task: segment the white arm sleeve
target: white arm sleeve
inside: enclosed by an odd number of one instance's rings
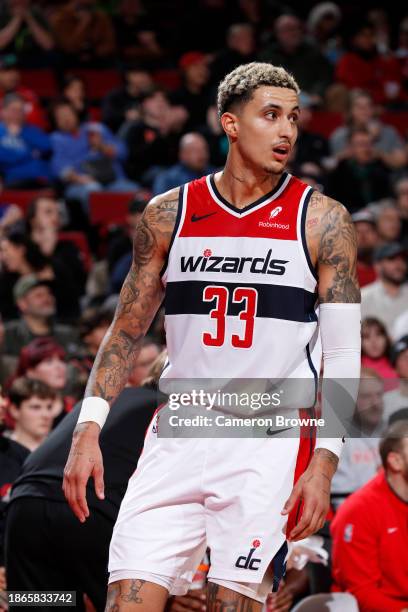
[[[324,419],[325,411],[333,413],[333,407],[327,404],[327,398],[330,394],[328,387],[328,381],[335,381],[341,384],[342,380],[347,382],[347,392],[351,397],[354,404],[357,398],[359,384],[361,360],[361,309],[360,304],[350,303],[322,303],[319,308],[319,314],[320,330],[323,354],[322,415]],[[340,457],[344,439],[340,438],[321,437],[318,433],[316,448],[325,448],[333,452]]]

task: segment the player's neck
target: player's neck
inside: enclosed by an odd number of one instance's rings
[[[262,197],[272,191],[278,184],[282,174],[269,174],[262,170],[255,170],[247,167],[239,163],[232,163],[228,158],[223,171],[215,175],[215,181],[218,189],[223,197],[228,201],[233,203],[238,208],[244,207]]]

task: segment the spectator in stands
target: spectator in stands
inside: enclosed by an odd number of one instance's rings
[[[330,138],[330,146],[332,154],[339,159],[343,159],[351,156],[350,141],[349,137],[351,132],[354,128],[364,128],[368,130],[372,136],[377,157],[388,167],[392,169],[397,169],[403,167],[407,161],[407,156],[404,148],[404,144],[403,140],[397,131],[393,126],[383,124],[376,115],[376,110],[373,99],[368,91],[358,89],[350,92],[349,103],[349,110],[345,125],[341,126],[334,131]]]
[[[179,146],[179,163],[158,174],[153,184],[153,196],[164,192],[209,173],[215,169],[209,165],[209,150],[207,142],[203,136],[198,133],[191,132],[186,134],[181,138]]]
[[[396,384],[397,373],[390,361],[391,345],[391,341],[386,329],[382,322],[378,319],[373,317],[368,317],[363,319],[361,332],[362,338],[362,364],[363,368],[368,368],[375,371],[384,381],[384,388],[387,392],[390,388],[395,388]]]
[[[93,485],[88,488],[87,497],[90,515],[85,524],[80,524],[66,503],[62,489],[63,472],[80,409],[80,404],[67,416],[36,451],[31,454],[15,487],[12,492],[7,523],[6,548],[6,563],[9,589],[60,589],[77,591],[77,610],[84,610],[82,595],[86,592],[98,612],[103,610],[106,602],[108,551],[114,523],[130,477],[135,470],[143,447],[145,432],[162,397],[156,392],[156,385],[139,389],[129,388],[122,391],[109,414],[100,437],[104,463],[105,500],[100,500]],[[163,365],[162,358],[151,374],[155,385]],[[13,473],[11,483],[18,474]]]
[[[372,136],[366,128],[361,127],[352,129],[349,136],[349,157],[340,161],[337,167],[329,173],[327,183],[327,194],[335,199],[342,201],[351,213],[355,212],[372,202],[385,197],[389,194],[389,171],[376,152]]]
[[[350,37],[349,49],[340,59],[336,68],[336,80],[345,85],[348,89],[363,88],[371,94],[375,102],[395,106],[406,98],[402,85],[402,77],[400,67],[397,60],[390,55],[380,55],[376,48],[375,32],[373,26],[367,22],[356,21]]]
[[[25,447],[31,452],[38,448],[48,435],[52,427],[54,416],[54,410],[55,392],[50,386],[39,380],[31,379],[22,377],[15,380],[8,391],[9,404],[8,411],[14,422],[14,428],[10,434],[10,438]]]
[[[282,65],[293,74],[302,90],[311,96],[314,103],[319,104],[323,99],[327,88],[332,80],[332,68],[328,61],[317,48],[306,40],[303,23],[299,18],[291,14],[283,14],[276,19],[274,27],[275,40],[265,48],[259,55],[261,61],[269,62],[275,65]]]
[[[332,64],[336,64],[343,52],[342,47],[342,43],[339,31],[342,18],[341,12],[339,6],[333,2],[320,2],[311,9],[307,18],[307,29],[309,39]]]
[[[120,57],[124,62],[133,61],[139,61],[146,67],[152,68],[159,67],[159,63],[163,58],[164,52],[160,44],[155,30],[154,20],[149,18],[145,13],[140,0],[121,0],[118,6],[115,14],[113,20]]]
[[[140,181],[145,185],[149,187],[159,171],[177,161],[178,144],[181,131],[184,127],[188,116],[186,109],[181,106],[172,106],[164,92],[157,88],[144,95],[140,105],[140,120],[126,122],[119,131],[119,135],[126,143],[129,153],[126,165],[127,174],[134,180]]]
[[[6,94],[15,93],[21,96],[24,101],[24,105],[25,119],[27,123],[32,124],[42,129],[46,129],[47,125],[41,105],[37,95],[33,90],[29,89],[21,84],[21,74],[18,69],[16,56],[11,54],[6,56],[0,56],[0,102]]]
[[[79,341],[77,330],[71,326],[62,325],[55,322],[56,308],[55,297],[52,290],[52,284],[48,281],[42,280],[34,275],[27,275],[20,278],[14,286],[13,293],[22,318],[6,322],[4,328],[4,337],[1,349],[4,354],[18,358],[22,349],[34,339],[44,337],[51,337],[66,350],[68,354],[77,354]]]
[[[380,319],[385,325],[388,333],[391,333],[393,325],[398,316],[406,312],[408,301],[408,283],[406,282],[407,268],[406,250],[401,243],[388,243],[377,247],[374,253],[374,259],[378,280],[362,288],[362,316],[365,317],[371,316]]]
[[[385,409],[385,415],[388,418],[398,410],[408,407],[408,335],[405,335],[395,342],[392,348],[391,355],[392,362],[396,370],[399,377],[399,384],[398,388],[388,392],[384,395]]]
[[[53,154],[51,161],[53,175],[63,183],[65,198],[80,201],[86,211],[88,206],[88,197],[91,192],[104,190],[115,191],[135,191],[139,186],[126,178],[122,165],[127,153],[125,145],[111,133],[109,129],[101,123],[91,122],[80,125],[78,116],[74,108],[67,101],[61,100],[53,106],[53,117],[57,129],[51,135],[51,141]]]
[[[82,123],[89,120],[89,102],[86,95],[85,84],[84,80],[80,76],[73,74],[68,74],[64,79],[62,89],[62,94],[64,98],[68,100],[75,110],[78,116],[80,123]]]
[[[379,242],[390,242],[399,241],[402,236],[402,226],[400,214],[393,200],[387,199],[379,202],[375,210],[376,224],[378,234]]]
[[[408,335],[408,310],[404,313],[403,313],[397,317],[392,328],[391,333],[393,340],[397,340],[403,336]]]
[[[134,368],[130,374],[127,385],[129,387],[140,387],[148,375],[154,363],[160,354],[161,348],[153,338],[146,336],[142,342],[141,349]]]
[[[329,155],[328,140],[323,136],[310,131],[309,127],[312,119],[312,100],[309,95],[300,93],[300,101],[301,111],[298,123],[298,136],[292,156],[291,163],[296,170],[304,163],[311,163],[317,166],[317,173],[321,169]]]
[[[54,282],[54,291],[57,302],[57,313],[59,321],[75,319],[79,313],[79,292],[76,279],[66,263],[56,258],[52,259],[44,255],[39,248],[26,233],[25,228],[20,225],[10,227],[4,234],[0,241],[0,256],[3,267],[0,277],[0,311],[5,319],[17,318],[19,314],[15,304],[12,292],[14,284],[20,276],[34,274],[40,279]]]
[[[357,597],[360,612],[406,612],[408,605],[407,577],[408,573],[408,532],[406,527],[408,518],[408,421],[396,421],[386,432],[380,446],[381,459],[384,468],[371,480],[347,499],[338,511],[331,525],[333,541],[332,556],[333,577],[335,582],[335,590],[346,591]]]
[[[169,96],[172,104],[184,107],[188,112],[188,120],[185,126],[185,130],[195,130],[206,123],[206,113],[211,100],[210,95],[209,83],[210,73],[208,65],[209,61],[208,56],[198,51],[191,51],[182,55],[179,62],[179,66],[182,72],[183,78],[183,85]]]
[[[28,449],[13,440],[3,435],[5,428],[5,416],[8,402],[0,387],[0,598],[7,589],[5,572],[4,547],[5,513],[9,499],[10,491],[13,483],[19,475],[24,461],[29,453]]]
[[[357,240],[357,274],[360,288],[375,281],[377,276],[373,263],[373,253],[379,242],[375,219],[374,215],[368,209],[363,209],[351,215],[354,224]]]
[[[48,67],[54,59],[54,39],[50,30],[50,26],[41,9],[29,0],[5,0],[0,11],[0,52],[5,53],[13,53],[18,55],[20,64],[25,67]]]
[[[51,337],[41,337],[32,341],[21,350],[16,370],[16,378],[25,377],[43,382],[52,388],[56,392],[56,397],[54,403],[54,418],[64,416],[65,413],[71,410],[74,404],[74,399],[66,394],[65,390],[68,384],[69,373],[66,360],[66,354],[63,348]]]
[[[239,65],[251,62],[256,60],[256,44],[255,33],[253,25],[248,23],[235,23],[228,28],[226,35],[226,43],[225,48],[218,52],[210,66],[211,74],[211,82],[216,85],[230,72]]]
[[[380,466],[380,459],[378,451],[378,442],[385,428],[383,394],[384,396],[384,384],[381,376],[373,370],[362,368],[358,395],[352,425],[355,429],[347,439],[339,461],[338,468],[332,482],[332,497],[335,508],[343,502],[346,497],[361,487],[375,475]]]
[[[44,280],[51,280],[53,276],[52,270],[48,264],[47,260],[42,254],[37,246],[24,234],[24,228],[19,225],[9,227],[3,234],[0,243],[0,253],[2,268],[1,274],[0,291],[1,298],[0,303],[1,314],[5,320],[18,317],[19,313],[14,302],[13,292],[13,288],[18,278],[30,274],[36,274]]]
[[[79,252],[77,245],[70,240],[65,240],[59,233],[61,222],[61,216],[58,202],[53,197],[39,196],[32,201],[28,207],[26,217],[29,234],[33,242],[37,244],[40,250],[52,263],[57,268],[64,268],[68,267],[75,281],[78,294],[82,295],[85,285],[86,279],[86,275],[83,258],[84,254]]]
[[[106,67],[113,58],[115,51],[115,36],[114,29],[109,16],[97,7],[96,0],[71,0],[67,3],[61,4],[54,12],[51,17],[51,23],[58,49],[63,53],[63,62],[66,67],[85,66],[99,68]]]
[[[140,112],[139,107],[143,96],[154,88],[154,84],[151,76],[147,71],[139,67],[128,67],[124,73],[124,83],[122,87],[109,93],[103,101],[102,108],[102,120],[112,131],[117,132],[122,124],[129,121],[137,121],[140,117]]]
[[[51,143],[48,135],[39,128],[25,123],[24,100],[17,94],[7,94],[3,99],[1,109],[0,136],[0,172],[3,176],[5,185],[10,188],[37,188],[48,184],[50,180],[50,172],[49,165],[45,158],[51,151]]]

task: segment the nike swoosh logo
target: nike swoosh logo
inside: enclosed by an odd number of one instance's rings
[[[268,436],[271,436],[276,435],[283,432],[293,429],[293,427],[289,427],[282,429],[276,430],[272,430],[271,427],[269,427],[266,432]]]
[[[389,534],[396,532],[399,529],[396,527],[394,528],[388,528],[388,530],[387,530]]]
[[[191,216],[191,220],[192,222],[196,222],[202,220],[215,214],[216,214],[216,211],[214,211],[214,212],[199,216],[198,217],[195,213]]]

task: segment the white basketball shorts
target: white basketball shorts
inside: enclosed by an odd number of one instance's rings
[[[138,570],[172,578],[172,595],[186,593],[207,546],[210,550],[211,564],[208,576],[221,580],[255,583],[260,583],[269,565],[273,560],[275,588],[283,573],[286,554],[286,534],[299,519],[301,508],[299,504],[289,518],[280,514],[297,478],[306,468],[313,452],[314,437],[302,435],[284,438],[221,438],[215,439],[157,438],[156,416],[148,428],[144,448],[136,470],[130,479],[113,532],[109,556],[109,572],[120,573],[121,579],[132,578]],[[111,573],[110,582],[115,580]]]

